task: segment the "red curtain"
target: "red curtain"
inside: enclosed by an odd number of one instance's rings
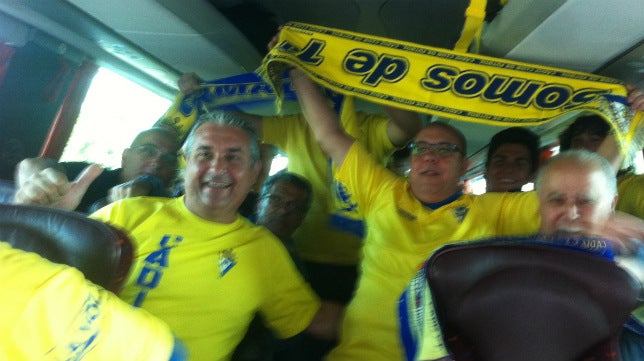
[[[76,72],[68,89],[64,100],[60,107],[41,150],[40,155],[44,157],[59,159],[70,136],[77,118],[80,112],[80,109],[92,80],[99,68],[96,64],[86,62],[79,67]]]
[[[2,86],[5,74],[9,64],[10,60],[15,52],[15,48],[12,47],[0,41],[0,87]]]

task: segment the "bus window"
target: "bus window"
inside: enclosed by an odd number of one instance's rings
[[[274,174],[282,170],[286,169],[288,164],[288,160],[287,156],[283,155],[278,155],[273,158],[271,165],[271,168],[269,172],[269,176]]]
[[[84,101],[77,121],[61,157],[61,161],[85,161],[98,163],[110,168],[117,168],[121,166],[121,156],[122,150],[129,146],[135,135],[142,130],[152,126],[171,104],[170,100],[162,97],[139,85],[105,68],[101,68],[94,78]]]

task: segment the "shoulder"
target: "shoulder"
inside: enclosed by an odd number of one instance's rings
[[[264,126],[267,124],[290,123],[305,122],[305,119],[302,113],[297,113],[293,114],[277,115],[263,116],[262,119]]]
[[[178,210],[180,206],[179,202],[180,198],[150,197],[135,197],[124,199],[111,203],[91,214],[91,217],[105,221],[113,221],[117,219],[132,221],[135,218],[139,217],[146,218],[152,216],[163,208],[170,209],[174,208]]]
[[[539,202],[535,191],[530,191],[526,192],[490,192],[479,195],[468,195],[477,201],[493,203],[503,203],[526,202]]]
[[[242,224],[238,231],[248,234],[248,238],[258,242],[262,242],[269,246],[272,246],[276,244],[281,244],[281,241],[271,232],[266,228],[262,226],[254,224],[249,220],[244,217],[240,216]]]
[[[639,186],[644,185],[644,174],[640,174],[628,173],[622,175],[618,177],[618,186],[620,189],[623,188]]]
[[[502,212],[505,214],[514,214],[517,218],[521,215],[532,216],[538,211],[539,205],[538,198],[535,191],[531,191],[527,192],[492,192],[479,195],[471,195],[472,199],[472,204],[476,207],[478,207],[489,214],[498,212]]]
[[[369,113],[361,111],[357,111],[356,114],[356,118],[357,120],[362,122],[376,120],[382,120],[387,121],[390,119],[388,115],[386,113],[382,112],[373,113]]]

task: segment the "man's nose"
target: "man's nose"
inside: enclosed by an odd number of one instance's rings
[[[578,207],[574,204],[572,204],[567,206],[566,213],[567,217],[571,220],[575,220],[575,219],[579,218],[579,212]]]
[[[148,163],[153,164],[158,167],[161,163],[161,159],[162,155],[160,152],[156,152],[158,153],[148,158],[147,161]]]
[[[424,161],[428,161],[435,162],[437,161],[439,157],[437,153],[431,150],[429,150],[427,151],[421,155],[421,159]]]
[[[209,165],[210,169],[211,169],[217,174],[224,172],[226,168],[226,161],[224,157],[216,156],[214,156],[210,162]]]

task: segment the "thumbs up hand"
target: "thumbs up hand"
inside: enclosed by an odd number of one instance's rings
[[[98,165],[90,165],[80,173],[76,179],[72,182],[69,181],[64,173],[54,168],[47,168],[34,174],[23,182],[17,191],[14,197],[15,203],[20,204],[32,204],[49,206],[62,209],[73,210],[79,205],[89,186],[103,171],[102,167]]]

